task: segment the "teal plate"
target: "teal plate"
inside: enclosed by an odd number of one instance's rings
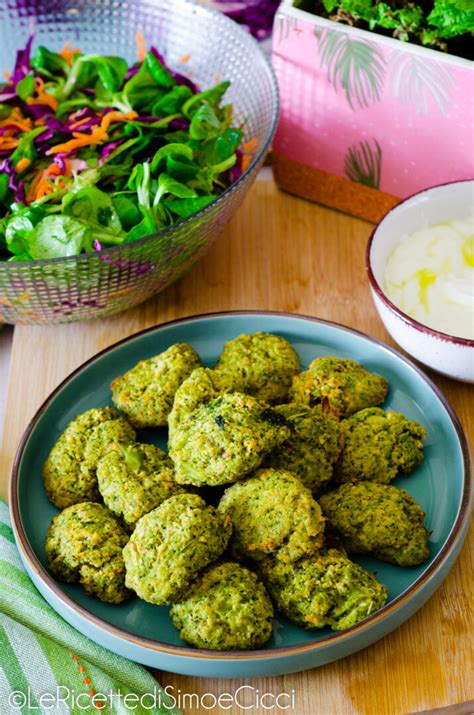
[[[219,677],[246,677],[281,674],[317,666],[350,654],[369,645],[397,627],[425,603],[446,576],[458,554],[467,530],[472,498],[467,444],[457,418],[437,388],[416,366],[385,345],[343,326],[310,318],[274,313],[248,312],[216,314],[190,318],[155,327],[124,340],[88,361],[65,380],[46,401],[34,417],[23,438],[16,457],[11,484],[11,508],[16,538],[25,567],[39,590],[56,611],[80,631],[116,653],[155,668],[191,675]],[[161,352],[175,342],[190,342],[208,366],[212,366],[221,352],[224,341],[255,331],[273,332],[287,338],[298,352],[305,367],[317,356],[331,354],[356,360],[388,380],[390,388],[385,406],[423,424],[427,431],[425,460],[411,476],[395,480],[397,485],[406,489],[421,505],[427,515],[426,524],[430,532],[430,560],[419,567],[401,568],[368,558],[357,559],[364,567],[377,572],[377,578],[388,587],[389,601],[386,606],[354,627],[335,633],[325,629],[307,632],[279,616],[275,620],[274,635],[264,650],[240,652],[215,652],[190,648],[183,643],[171,622],[167,608],[154,606],[136,598],[120,606],[105,604],[88,596],[81,587],[56,581],[46,570],[44,543],[50,520],[57,512],[44,493],[41,477],[42,464],[52,446],[72,418],[86,409],[111,405],[109,382],[139,361]],[[165,447],[166,431],[142,431],[138,438]]]

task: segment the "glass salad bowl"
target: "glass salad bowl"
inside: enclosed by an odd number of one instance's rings
[[[111,0],[99,3],[94,0],[10,0],[0,5],[0,25],[9,28],[0,45],[0,69],[8,69],[13,66],[17,49],[24,47],[31,33],[35,34],[34,45],[43,44],[56,52],[69,40],[86,53],[118,55],[134,62],[136,55],[135,34],[142,31],[147,42],[155,45],[173,69],[183,69],[178,60],[186,55],[185,73],[203,89],[212,86],[222,78],[232,82],[225,99],[233,105],[236,124],[243,126],[244,141],[251,140],[255,150],[246,169],[238,179],[209,205],[185,220],[143,238],[99,251],[65,258],[23,261],[0,261],[0,323],[44,324],[69,322],[111,315],[136,305],[165,288],[184,274],[204,253],[236,211],[254,180],[267,152],[275,130],[278,117],[278,89],[272,70],[255,40],[235,23],[220,13],[190,0]]]

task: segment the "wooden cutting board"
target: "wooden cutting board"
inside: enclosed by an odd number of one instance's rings
[[[52,327],[19,327],[15,329],[3,444],[0,454],[0,472],[4,494],[13,456],[22,432],[33,414],[55,386],[85,360],[116,341],[149,326],[179,317],[222,310],[249,309],[277,310],[312,315],[342,323],[393,344],[380,321],[372,303],[364,269],[365,246],[372,227],[367,223],[278,192],[271,181],[258,181],[235,219],[201,262],[184,279],[154,299],[122,315],[86,323]],[[414,616],[394,632],[366,650],[329,665],[298,674],[253,680],[246,683],[262,693],[294,693],[296,707],[285,710],[254,708],[251,713],[292,713],[296,715],[401,715],[468,701],[474,698],[472,632],[473,529],[452,572],[432,599]],[[160,683],[173,686],[176,695],[233,692],[245,682],[193,678],[158,672]],[[458,414],[470,440],[474,434],[473,387],[432,375]],[[226,712],[232,714],[246,712],[238,708],[207,710],[190,706],[186,712]],[[474,712],[472,702],[455,712]]]

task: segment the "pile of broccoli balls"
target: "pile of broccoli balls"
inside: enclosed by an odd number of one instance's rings
[[[302,372],[298,355],[287,340],[275,334],[255,333],[228,341],[214,369],[205,368],[192,345],[176,344],[154,357],[144,360],[111,382],[112,400],[120,412],[110,407],[90,410],[72,420],[50,452],[42,472],[48,498],[61,512],[52,519],[45,544],[50,571],[65,582],[79,582],[88,593],[108,603],[121,603],[133,594],[155,605],[171,605],[170,615],[183,640],[198,648],[217,650],[242,650],[262,647],[271,636],[275,609],[306,630],[329,627],[337,631],[352,626],[381,608],[387,600],[387,589],[371,573],[349,559],[349,554],[365,554],[404,567],[420,564],[430,556],[423,510],[407,492],[390,484],[397,475],[410,473],[423,459],[424,428],[400,414],[381,409],[389,388],[385,380],[352,360],[328,356],[317,358]],[[168,453],[137,440],[136,429],[168,427]]]

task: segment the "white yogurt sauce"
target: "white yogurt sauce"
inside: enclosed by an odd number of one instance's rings
[[[388,259],[384,275],[384,290],[391,301],[404,312],[420,322],[436,330],[459,337],[474,339],[474,218],[451,221],[430,226],[404,236],[398,241]]]

